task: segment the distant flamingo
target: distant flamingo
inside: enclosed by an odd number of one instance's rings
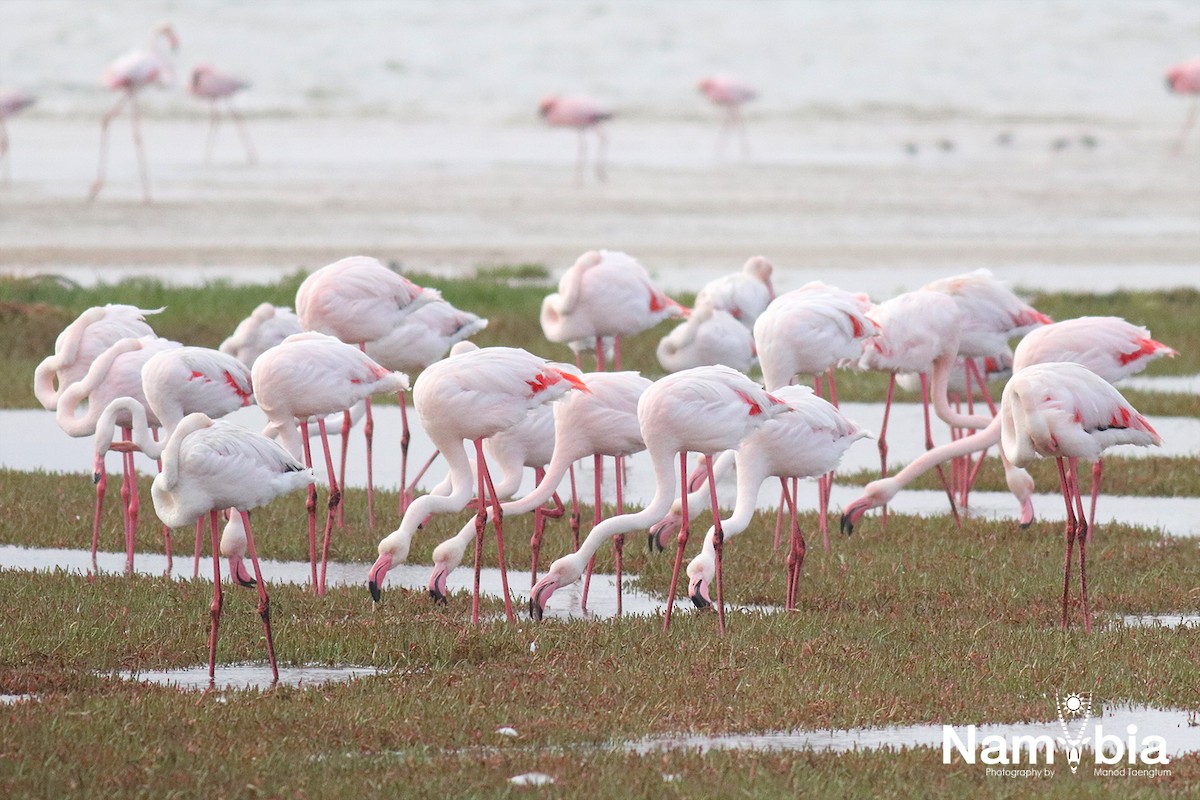
[[[11,180],[8,157],[9,149],[9,139],[6,124],[7,119],[35,103],[35,97],[23,91],[12,89],[0,89],[0,162],[3,166],[3,179],[6,184]]]
[[[144,320],[145,316],[160,313],[163,309],[146,310],[127,305],[107,305],[88,308],[60,333],[56,341],[54,354],[44,359],[34,371],[34,392],[41,405],[48,410],[56,410],[59,396],[64,389],[84,376],[95,359],[117,341],[123,338],[153,336],[154,332]]]
[[[616,251],[589,251],[580,256],[575,263],[560,279],[558,291],[543,298],[540,316],[541,328],[549,342],[564,343],[584,339],[615,337],[614,367],[619,371],[621,367],[620,337],[634,335],[650,328],[667,318],[685,316],[689,310],[667,296],[654,285],[643,266],[625,253]],[[602,345],[597,347],[598,371],[604,370],[603,349]]]
[[[462,353],[432,364],[418,377],[413,390],[414,405],[428,435],[447,461],[451,474],[451,491],[448,496],[426,495],[416,498],[406,510],[398,529],[379,542],[378,558],[368,573],[368,588],[377,602],[384,579],[393,563],[406,561],[413,533],[430,514],[461,511],[472,495],[472,475],[463,440],[472,440],[476,451],[478,498],[474,619],[478,617],[479,571],[488,499],[496,510],[500,502],[489,473],[483,449],[483,440],[522,422],[532,407],[555,400],[573,388],[587,389],[581,379],[521,349],[492,347]],[[501,517],[497,513],[495,521],[506,613],[513,619],[504,560]]]
[[[668,373],[699,366],[722,364],[744,373],[749,371],[755,359],[755,346],[751,331],[727,311],[714,308],[710,299],[697,299],[689,317],[661,339],[656,351],[657,360]]]
[[[1196,118],[1197,112],[1200,108],[1200,57],[1171,66],[1167,72],[1166,79],[1168,91],[1178,94],[1189,94],[1194,96],[1178,138],[1173,148],[1173,152],[1177,155],[1181,153],[1188,133]]]
[[[500,510],[504,518],[539,510],[552,497],[571,465],[581,458],[611,456],[619,459],[640,451],[645,448],[637,418],[637,401],[652,383],[634,372],[595,372],[582,375],[588,392],[571,392],[553,404],[554,432],[554,451],[544,475],[531,492],[522,498],[501,504]],[[445,602],[448,574],[460,564],[467,546],[477,537],[476,522],[472,521],[466,524],[456,536],[440,544],[433,552],[434,568],[429,581],[429,592],[436,601]],[[532,555],[531,581],[536,582],[542,537],[540,521],[535,519],[535,531],[530,543]],[[599,473],[596,469],[595,508],[597,524],[601,505]],[[617,547],[618,611],[620,607],[621,550]],[[573,507],[578,509],[573,496]]]
[[[84,377],[66,387],[59,396],[56,411],[56,421],[67,434],[76,438],[95,435],[99,421],[111,402],[120,397],[129,397],[148,409],[141,373],[142,367],[154,355],[161,351],[180,348],[181,344],[151,335],[139,338],[125,338],[116,342],[95,359]],[[120,493],[125,521],[126,571],[132,571],[134,555],[134,536],[137,525],[139,502],[136,471],[132,451],[123,452],[123,479]],[[92,546],[94,564],[97,550],[101,512],[107,485],[107,475],[102,469],[97,484]],[[123,429],[123,439],[130,440],[132,420],[128,413],[122,413],[110,421]],[[157,417],[151,416],[149,424],[155,428],[161,424]]]
[[[692,451],[707,455],[711,508],[718,527],[715,535],[718,616],[720,629],[724,630],[721,559],[723,541],[712,471],[712,454],[737,447],[745,437],[777,415],[792,409],[741,373],[727,367],[713,366],[682,371],[660,379],[644,392],[637,406],[640,429],[655,472],[655,494],[649,505],[639,512],[609,518],[593,528],[576,552],[555,561],[545,576],[532,588],[528,610],[534,618],[540,619],[552,592],[579,579],[591,557],[608,538],[647,527],[661,520],[670,508],[674,495],[676,455],[680,465],[681,495],[686,498],[688,487],[687,452]],[[681,527],[663,629],[668,628],[685,545],[688,537],[688,526]],[[689,519],[685,506],[681,519]]]
[[[242,116],[233,105],[232,100],[233,95],[250,86],[249,82],[239,77],[218,71],[206,63],[194,67],[189,83],[189,91],[195,96],[210,102],[210,126],[205,155],[205,163],[211,161],[213,147],[220,118],[219,104],[223,101],[230,116],[236,125],[246,153],[248,163],[254,164],[257,158]]]
[[[774,391],[773,395],[786,403],[794,413],[782,414],[768,421],[744,438],[733,455],[737,471],[737,497],[732,515],[720,522],[726,541],[746,529],[751,522],[761,484],[769,477],[778,477],[787,492],[787,478],[795,479],[821,476],[836,468],[845,452],[854,442],[869,435],[807,387],[787,386]],[[715,525],[706,534],[701,552],[688,565],[689,595],[698,609],[712,605],[708,587],[716,574]],[[793,608],[798,580],[806,549],[803,536],[796,522],[794,487],[789,499],[792,539],[788,560],[789,568],[787,608]]]
[[[385,266],[375,258],[353,255],[318,269],[305,279],[297,291],[296,312],[304,329],[324,333],[365,350],[367,342],[383,339],[404,323],[409,316],[423,306],[442,299],[438,290],[420,287]],[[373,485],[373,439],[374,423],[370,400],[367,395],[364,431],[367,455],[368,511],[370,527],[375,525]],[[400,397],[402,426],[400,487],[407,486],[407,456],[410,438],[405,400]]]
[[[162,454],[163,470],[152,483],[152,497],[156,513],[165,525],[175,528],[193,524],[207,512],[210,520],[214,575],[214,594],[210,610],[209,675],[214,678],[218,628],[223,600],[221,587],[217,514],[219,509],[234,508],[241,517],[259,596],[258,611],[263,621],[268,655],[274,678],[278,681],[278,671],[274,652],[267,591],[259,566],[248,512],[283,494],[298,490],[315,482],[314,474],[273,440],[226,422],[214,422],[201,413],[187,415],[168,440]]]
[[[154,28],[147,49],[130,51],[113,62],[106,69],[101,80],[110,90],[122,92],[115,104],[102,118],[99,168],[97,176],[90,189],[88,199],[93,201],[103,188],[107,163],[108,127],[128,101],[131,109],[134,142],[145,201],[151,201],[149,180],[140,129],[140,117],[137,99],[138,92],[152,84],[169,85],[174,77],[169,55],[160,47],[160,39],[165,40],[171,52],[178,50],[179,40],[170,24],[163,22]]]
[[[740,271],[710,281],[696,294],[695,306],[708,302],[716,309],[725,311],[737,319],[749,330],[753,330],[754,323],[775,297],[772,279],[774,265],[763,256],[753,256],[746,261]]]
[[[575,175],[576,185],[583,185],[587,148],[586,136],[589,129],[594,131],[598,142],[598,150],[595,168],[597,178],[602,182],[607,179],[605,160],[607,140],[602,123],[613,117],[613,112],[592,98],[584,96],[563,96],[551,94],[543,97],[539,102],[539,113],[548,124],[554,127],[568,127],[577,129],[579,136],[579,147]]]
[[[1118,317],[1081,317],[1046,325],[1026,334],[1013,353],[1013,369],[1017,371],[1036,364],[1067,361],[1080,364],[1111,383],[1141,371],[1156,358],[1177,355],[1175,350],[1151,338],[1149,330]],[[865,487],[863,496],[846,506],[841,522],[843,532],[849,533],[867,510],[886,504],[905,486],[932,467],[953,458],[982,450],[1000,442],[1000,418],[996,417],[981,431],[926,452],[891,478],[872,482]],[[1009,463],[1002,453],[1008,487],[1021,505],[1020,523],[1023,528],[1034,520],[1032,500],[1034,483],[1026,471]],[[1094,526],[1095,503],[1100,479],[1099,458],[1093,473],[1093,500],[1088,529]]]
[[[313,331],[290,336],[281,344],[266,351],[256,360],[251,374],[257,403],[269,419],[263,435],[279,438],[290,453],[311,467],[312,461],[308,434],[310,418],[316,417],[321,437],[330,489],[327,518],[321,560],[321,577],[317,576],[315,527],[316,489],[310,486],[307,500],[310,554],[313,587],[322,595],[332,525],[341,495],[327,441],[325,415],[338,412],[346,414],[351,407],[372,394],[391,392],[399,394],[409,387],[406,375],[386,370],[360,350],[333,337]],[[297,421],[303,430],[303,436],[297,429]]]
[[[1067,609],[1073,546],[1078,538],[1082,605],[1085,630],[1091,632],[1086,573],[1086,551],[1088,524],[1085,520],[1078,475],[1078,459],[1097,460],[1108,447],[1125,444],[1144,446],[1161,444],[1161,438],[1147,420],[1132,407],[1112,385],[1083,366],[1067,362],[1051,362],[1030,366],[1016,372],[1005,387],[1000,410],[1002,447],[1010,461],[1021,468],[1043,457],[1056,458],[1067,514],[1065,537],[1066,543],[1061,628],[1067,628]]]
[[[278,306],[265,302],[257,306],[249,316],[237,325],[233,333],[222,342],[218,349],[222,352],[236,357],[248,367],[252,367],[259,355],[278,344],[288,337],[303,330],[298,317],[290,308]]]
[[[722,121],[717,146],[718,155],[722,154],[727,134],[734,131],[739,135],[743,156],[749,155],[749,145],[744,121],[741,115],[741,106],[757,98],[759,93],[747,84],[728,75],[715,75],[702,79],[698,84],[698,89],[715,105],[725,109],[725,116]]]

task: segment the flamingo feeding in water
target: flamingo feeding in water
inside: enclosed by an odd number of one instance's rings
[[[303,329],[330,335],[365,351],[367,342],[385,338],[421,307],[441,299],[438,290],[420,287],[385,266],[375,258],[352,255],[317,270],[308,276],[297,290],[296,311]],[[368,393],[364,398],[366,406],[364,429],[366,443],[369,525],[374,528],[373,465],[373,416]],[[407,483],[407,456],[410,437],[404,398],[399,397],[402,423],[400,484],[402,497]]]
[[[621,367],[620,337],[634,335],[655,326],[664,319],[688,315],[688,310],[670,298],[654,285],[643,266],[627,254],[615,251],[589,251],[580,256],[572,267],[560,278],[558,291],[543,298],[540,316],[542,329],[548,341],[560,343],[591,339],[597,340],[598,371],[604,371],[602,338],[615,337],[614,368],[619,371]]]
[[[90,189],[88,199],[93,201],[104,187],[107,162],[109,125],[128,102],[131,110],[133,137],[145,202],[151,201],[149,180],[140,128],[140,116],[137,96],[141,90],[152,84],[169,85],[174,78],[169,54],[159,45],[164,40],[172,53],[178,49],[179,40],[171,24],[163,22],[154,28],[147,48],[130,51],[111,63],[103,73],[102,82],[110,89],[121,93],[116,102],[102,118],[99,166],[97,176]]]
[[[758,98],[758,92],[746,83],[728,75],[713,75],[702,79],[696,87],[714,105],[725,110],[725,115],[722,121],[717,144],[717,154],[722,155],[727,135],[731,132],[736,132],[739,136],[743,156],[749,155],[749,146],[745,123],[741,114],[741,108],[744,104]]]
[[[7,119],[34,104],[35,100],[34,96],[22,91],[13,89],[0,89],[0,165],[3,165],[3,179],[6,184],[10,181],[10,176],[8,156],[9,152],[9,140],[6,123]]]
[[[232,98],[236,93],[249,87],[249,82],[239,77],[218,71],[208,64],[196,65],[192,72],[188,87],[191,94],[210,103],[210,126],[205,155],[205,163],[210,162],[218,126],[220,121],[220,105],[223,101],[227,111],[236,126],[246,153],[248,163],[255,164],[257,157],[242,116],[233,105]]]
[[[592,98],[584,96],[563,96],[552,94],[543,97],[539,102],[539,114],[549,126],[575,128],[579,135],[579,146],[575,174],[576,185],[582,187],[587,153],[587,131],[592,130],[596,135],[598,146],[595,168],[597,178],[603,183],[607,178],[605,162],[607,139],[602,123],[613,117],[613,112]]]
[[[263,621],[268,655],[274,678],[278,681],[278,670],[274,652],[267,590],[260,570],[248,513],[283,494],[298,490],[315,482],[315,475],[276,442],[227,422],[213,421],[200,412],[186,416],[168,440],[162,453],[163,469],[152,484],[152,498],[156,513],[165,525],[176,528],[195,523],[208,512],[211,532],[214,576],[214,596],[210,607],[209,676],[214,678],[218,629],[223,601],[220,574],[217,510],[231,508],[240,515],[259,595],[258,611]]]
[[[737,447],[746,436],[777,415],[792,409],[739,372],[720,365],[687,370],[664,377],[645,390],[638,403],[638,421],[655,473],[655,494],[649,505],[639,512],[612,517],[595,526],[575,552],[555,561],[531,591],[529,610],[534,619],[540,619],[551,595],[559,588],[576,582],[601,544],[616,535],[648,527],[662,519],[674,499],[676,455],[680,465],[681,495],[686,498],[688,487],[687,453],[693,451],[706,455],[711,506],[717,529],[714,536],[719,627],[724,631],[724,615],[721,582],[721,555],[723,539],[712,472],[712,454]],[[681,527],[663,628],[668,629],[688,530],[686,523]],[[689,519],[685,505],[681,519]]]
[[[312,582],[318,593],[323,593],[331,530],[335,513],[342,499],[328,445],[325,415],[343,412],[343,437],[349,428],[349,409],[372,394],[391,392],[399,394],[409,387],[406,375],[386,370],[357,348],[322,333],[306,332],[288,337],[283,343],[266,351],[256,360],[251,374],[257,403],[270,420],[263,433],[273,438],[279,437],[288,451],[311,467],[312,461],[308,432],[310,418],[316,417],[330,486],[328,509],[321,561],[321,576],[317,576],[315,527],[316,489],[310,485],[307,502]],[[297,421],[303,430],[303,436],[297,429]]]
[[[368,573],[368,589],[377,602],[385,576],[394,562],[405,562],[414,532],[430,514],[460,511],[472,496],[471,466],[463,442],[468,439],[475,444],[478,494],[475,591],[473,618],[477,619],[482,535],[488,499],[497,510],[500,502],[491,480],[484,453],[483,440],[522,422],[532,407],[555,400],[574,387],[587,391],[584,382],[576,375],[552,365],[537,356],[517,348],[493,347],[464,352],[430,365],[416,380],[413,391],[414,404],[425,430],[451,468],[451,494],[444,496],[430,494],[416,498],[405,512],[398,528],[378,543],[378,558]],[[504,558],[501,516],[496,514],[495,525],[506,611],[510,620],[514,619],[508,592]]]
[[[1184,124],[1180,131],[1178,138],[1173,148],[1173,152],[1177,155],[1181,153],[1188,133],[1195,121],[1200,105],[1200,57],[1171,66],[1167,71],[1166,80],[1168,90],[1176,94],[1193,96]]]
[[[1073,546],[1078,539],[1082,607],[1085,630],[1091,632],[1086,571],[1086,551],[1088,524],[1085,520],[1078,474],[1078,460],[1097,460],[1108,447],[1127,444],[1145,446],[1161,444],[1161,438],[1147,420],[1130,405],[1110,383],[1081,365],[1068,362],[1050,362],[1029,366],[1014,373],[1004,390],[1000,410],[1002,447],[1009,461],[1022,468],[1043,457],[1056,458],[1067,515],[1065,534],[1066,550],[1064,573],[1061,628],[1066,629],[1069,588]]]

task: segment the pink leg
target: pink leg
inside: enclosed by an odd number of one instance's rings
[[[407,418],[406,399],[402,392],[397,395],[400,408],[402,424],[401,449],[401,470],[400,485],[401,489],[400,506],[400,514],[403,515],[408,503],[406,488],[407,484],[407,466],[408,454],[411,436]],[[372,519],[372,528],[374,524]]]
[[[621,341],[618,335],[617,337],[614,337],[614,371],[622,371]]]
[[[247,155],[247,163],[252,165],[257,162],[257,157],[242,115],[233,107],[232,103],[227,101],[227,107],[237,129]]]
[[[130,97],[131,114],[133,135],[144,196],[145,203],[151,202],[151,196],[147,165],[140,127],[140,116],[136,93],[132,93]]]
[[[603,340],[601,336],[595,336],[596,358],[596,369],[598,372],[602,372],[606,370],[606,360],[604,351]]]
[[[538,563],[541,543],[544,533],[546,516],[543,507],[539,506],[534,513],[534,533],[530,540],[531,558],[531,590],[537,581]],[[535,484],[540,485],[545,475],[545,470],[538,467],[535,471]],[[477,537],[480,533],[477,529]]]
[[[94,514],[92,545],[92,564],[93,572],[98,572],[97,558],[98,544],[101,523],[103,503],[107,485],[107,473],[102,464],[101,470],[96,473],[96,498]]]
[[[325,422],[323,417],[318,419],[318,427],[323,448],[327,472],[330,483],[330,493],[328,501],[328,509],[323,541],[320,577],[318,588],[318,595],[324,595],[325,591],[327,565],[329,553],[332,527],[339,506],[342,500],[342,494],[335,477],[331,453],[329,447]]]
[[[888,451],[886,436],[891,407],[893,400],[896,381],[896,376],[894,372],[890,374],[885,403],[885,408],[877,443],[881,464],[880,479],[888,477],[887,457]],[[882,509],[882,526],[886,529],[888,507],[885,503]]]
[[[933,446],[929,407],[929,398],[928,377],[926,373],[920,373],[926,438],[926,449],[930,450]],[[940,463],[936,469],[949,501],[952,515],[958,528],[962,525],[958,512],[952,489]]]
[[[315,484],[309,484],[308,488],[306,506],[308,518],[308,533],[311,571],[311,584],[315,592],[319,590],[317,570],[316,545],[316,534],[315,530],[316,522],[315,512],[317,496]],[[312,460],[308,422],[303,422],[301,426],[301,431],[305,463],[306,467],[311,468],[313,464]]]
[[[1067,627],[1068,617],[1069,583],[1076,532],[1077,522],[1073,506],[1070,482],[1062,458],[1056,458],[1060,479],[1060,483],[1066,505],[1067,515],[1065,534],[1066,548],[1062,602],[1062,614],[1060,626],[1064,631]]]
[[[373,437],[374,425],[371,400],[368,396],[364,401],[366,412],[365,411],[364,431],[367,455],[367,473],[368,485],[367,489],[368,505],[369,527],[374,528],[373,472]]]
[[[216,510],[211,510],[210,515],[210,526],[212,551],[214,595],[210,608],[209,669],[210,680],[215,680],[215,666],[218,632],[223,600],[220,572],[219,545],[219,536]]]
[[[205,164],[211,163],[216,136],[220,118],[219,111],[216,101],[210,101],[210,124],[204,159]]]
[[[619,534],[614,537],[615,574],[617,589],[617,595],[616,616],[622,616],[622,583],[624,534]],[[617,455],[614,459],[616,501],[616,515],[623,515],[623,484],[624,458]]]
[[[266,589],[266,584],[261,573],[248,512],[242,511],[241,515],[247,539],[247,547],[251,560],[259,596],[258,612],[263,622],[268,655],[273,675],[273,682],[277,683],[279,678],[276,658],[273,645],[273,639],[269,609],[269,600]],[[218,551],[214,548],[214,561],[218,560]]]
[[[594,465],[594,503],[593,528],[601,522],[601,492],[602,470],[602,456],[594,453],[593,457]],[[585,572],[584,581],[581,594],[581,608],[585,613],[590,586],[590,580],[594,570],[595,556],[589,559]]]
[[[579,546],[579,538],[581,518],[576,487],[576,479],[573,463],[569,468],[569,473],[572,503],[572,513],[570,519],[570,526],[572,533],[574,550],[578,550]]]
[[[97,197],[104,185],[106,176],[109,129],[110,123],[119,113],[131,96],[128,92],[122,92],[116,102],[102,118],[101,123],[101,136],[97,177],[94,181],[89,191],[88,200],[93,200]]]
[[[797,520],[796,505],[796,492],[797,486],[796,479],[793,479],[793,485],[791,493],[787,491],[786,479],[780,478],[784,488],[784,495],[789,507],[789,527],[790,533],[789,540],[790,544],[787,562],[788,568],[788,576],[787,589],[785,600],[785,609],[790,610],[795,610],[799,577],[806,550],[805,541]]]
[[[134,458],[134,453],[130,452],[126,454],[126,467],[128,471],[131,490],[129,501],[129,524],[126,536],[126,573],[132,573],[134,566],[137,524],[139,519],[140,501],[140,494]]]
[[[506,560],[504,552],[502,522],[503,514],[498,496],[484,458],[482,440],[478,438],[476,442],[477,460],[482,466],[482,475],[486,482],[486,487],[491,497],[493,523],[497,538],[498,558],[502,586],[505,602],[505,610],[508,621],[515,624],[516,620],[512,605],[508,584],[506,568]],[[480,483],[479,492],[483,496],[484,485]]]
[[[344,410],[343,415],[340,442],[340,456],[338,484],[343,488],[346,484],[345,478],[347,463],[349,433],[351,426],[351,415],[349,410]],[[339,504],[337,512],[337,524],[339,529],[344,528],[344,504]]]
[[[715,485],[715,478],[712,471],[713,454],[709,453],[706,458],[710,499],[714,530],[715,574],[718,627],[719,635],[724,636],[726,630],[723,600],[723,542],[724,536],[720,516]]]
[[[416,487],[439,454],[439,451],[435,450],[413,479],[410,486],[406,487],[402,484],[401,491],[400,507],[398,512],[401,517],[411,502],[415,493]]]
[[[1078,471],[1078,458],[1072,458],[1069,462],[1068,473],[1077,517],[1080,529],[1077,534],[1079,549],[1079,557],[1082,605],[1085,632],[1091,633],[1090,613],[1086,572],[1086,546],[1090,534],[1090,530],[1085,520],[1082,497],[1080,489]]]
[[[668,631],[676,593],[676,587],[686,544],[689,534],[689,519],[687,497],[688,493],[687,482],[687,451],[681,451],[680,456],[680,461],[682,518],[680,531],[678,535],[678,547],[669,588],[669,592],[664,621],[664,632]]]
[[[202,542],[202,538],[204,522],[203,517],[197,519],[194,547],[193,580],[198,579],[200,556]]]

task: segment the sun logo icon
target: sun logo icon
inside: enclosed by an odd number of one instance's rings
[[[1076,694],[1072,693],[1067,695],[1063,703],[1065,710],[1074,716],[1080,713],[1083,708],[1084,704],[1083,700]]]

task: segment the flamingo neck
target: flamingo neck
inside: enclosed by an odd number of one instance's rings
[[[996,417],[990,421],[984,429],[972,435],[962,437],[927,451],[910,463],[894,476],[871,482],[866,488],[867,493],[880,500],[880,504],[885,503],[903,488],[921,475],[938,465],[957,457],[983,450],[995,444],[1000,440],[1001,426],[1001,417]]]
[[[948,387],[950,372],[956,360],[956,354],[943,354],[934,360],[932,371],[932,400],[936,415],[950,426],[963,428],[982,429],[990,425],[991,417],[979,415],[962,415],[950,407],[948,400]]]

